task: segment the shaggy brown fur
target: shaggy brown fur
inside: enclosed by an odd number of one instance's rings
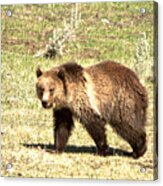
[[[145,89],[140,83],[135,73],[128,68],[114,62],[107,61],[85,68],[75,63],[67,63],[63,65],[55,67],[48,71],[44,72],[37,68],[37,74],[38,80],[36,86],[38,96],[41,101],[44,108],[49,108],[53,107],[55,132],[55,146],[58,151],[63,151],[73,128],[73,117],[80,120],[79,121],[84,125],[88,132],[95,142],[100,155],[107,155],[107,146],[105,130],[105,124],[108,123],[112,126],[119,135],[129,143],[133,150],[133,157],[138,158],[144,154],[146,150],[146,140],[145,125],[146,119],[147,97]]]

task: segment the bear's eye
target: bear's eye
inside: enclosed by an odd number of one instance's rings
[[[43,92],[44,92],[44,88],[40,88],[40,91]]]
[[[40,87],[38,88],[38,92],[42,97],[44,90],[44,88]]]
[[[52,88],[48,90],[52,93],[53,91],[54,93],[54,88]]]

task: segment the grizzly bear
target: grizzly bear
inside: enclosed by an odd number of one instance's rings
[[[147,148],[146,143],[146,138],[145,125],[146,119],[147,97],[146,90],[141,84],[136,74],[128,68],[118,63],[108,61],[100,63],[84,68],[79,64],[71,62],[55,67],[45,72],[38,68],[36,72],[38,80],[37,79],[36,88],[38,97],[41,101],[44,108],[53,108],[55,148],[57,152],[62,152],[68,140],[74,125],[73,118],[78,119],[84,126],[94,141],[97,147],[99,155],[107,156],[108,149],[105,131],[105,124],[109,123],[122,138],[128,142],[133,150],[132,154],[133,158],[138,158],[144,154]]]

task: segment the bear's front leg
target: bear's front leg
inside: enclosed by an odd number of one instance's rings
[[[54,122],[54,138],[55,148],[57,152],[62,152],[64,149],[66,145],[68,140],[71,133],[71,131],[74,125],[71,111],[67,108],[63,108],[59,110],[53,110]]]
[[[86,128],[88,132],[93,139],[97,147],[98,153],[98,154],[102,156],[106,156],[108,153],[108,147],[106,138],[105,129],[105,124],[102,122],[98,122],[92,121],[94,122],[91,122],[85,125]]]

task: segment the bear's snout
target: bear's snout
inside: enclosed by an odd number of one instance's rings
[[[42,106],[45,108],[51,108],[52,106],[52,104],[47,101],[42,101]]]

